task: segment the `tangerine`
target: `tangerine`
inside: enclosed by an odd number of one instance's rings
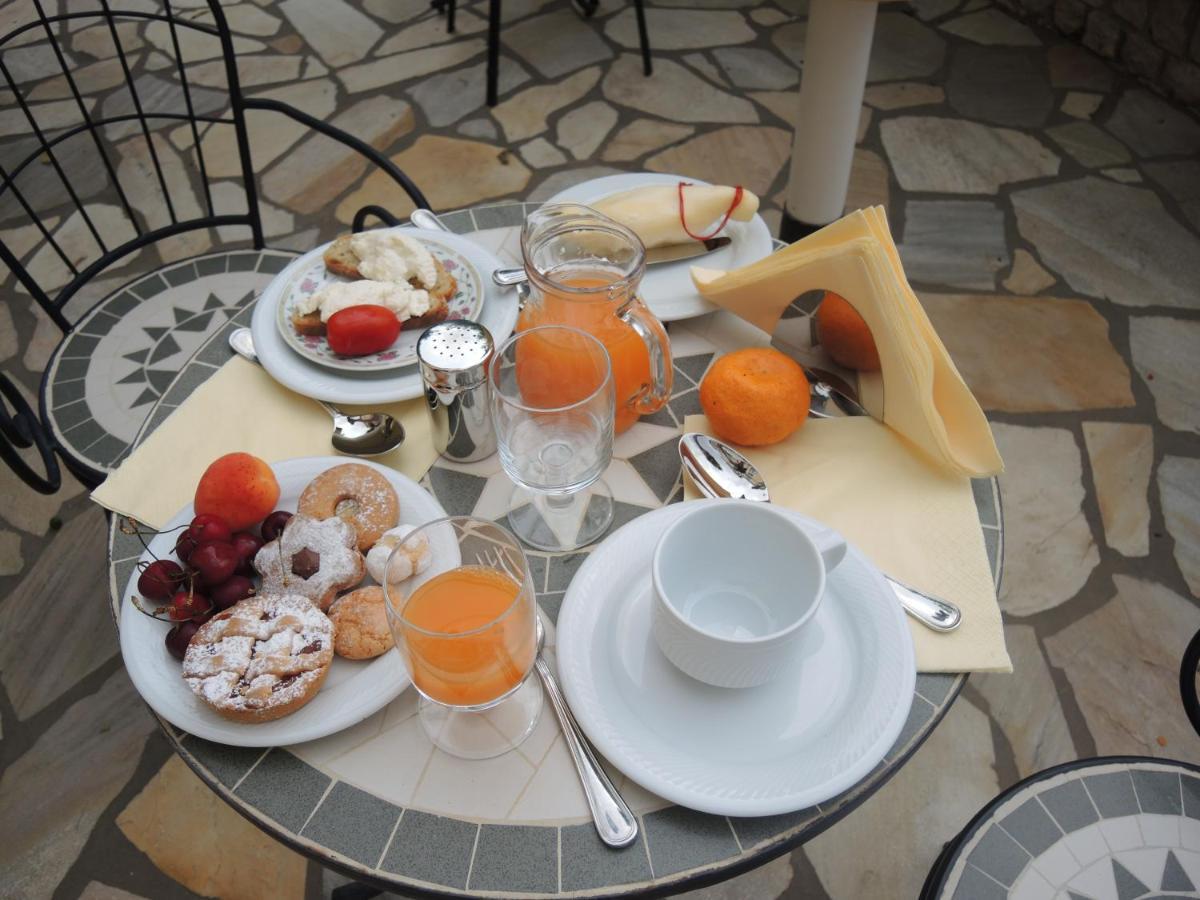
[[[881,365],[876,345],[866,322],[848,301],[833,292],[826,292],[816,312],[816,317],[819,341],[835,362],[845,367],[863,371],[880,371]]]
[[[722,439],[745,446],[762,446],[780,442],[797,430],[806,420],[809,409],[809,384],[800,365],[779,351],[769,348],[746,348],[723,356],[714,363],[702,381],[699,391],[701,405],[715,434]]]

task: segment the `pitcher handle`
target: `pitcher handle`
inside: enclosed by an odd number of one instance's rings
[[[669,340],[664,326],[642,302],[635,297],[620,308],[615,314],[633,329],[642,340],[648,352],[650,364],[650,384],[646,385],[630,401],[638,415],[652,414],[662,408],[670,398],[673,384],[673,370]]]

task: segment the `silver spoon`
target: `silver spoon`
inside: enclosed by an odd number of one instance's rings
[[[828,404],[831,400],[844,416],[866,416],[870,413],[853,398],[848,385],[831,373],[801,365],[802,369],[810,384],[810,416],[818,418],[831,418],[835,415],[828,410]]]
[[[683,435],[677,446],[682,463],[700,492],[711,498],[730,498],[766,502],[770,499],[765,481],[754,465],[743,455],[722,441],[702,434],[691,432]],[[950,602],[924,594],[884,574],[885,579],[907,613],[930,628],[942,632],[952,631],[961,624],[961,610]]]
[[[359,456],[373,456],[385,453],[399,446],[406,439],[403,425],[389,415],[381,413],[347,414],[325,401],[315,400],[334,418],[334,430],[331,440],[333,447],[344,454]],[[229,335],[229,345],[239,355],[251,362],[261,365],[254,348],[252,334],[250,328],[239,328]]]
[[[564,737],[575,763],[599,837],[607,845],[618,848],[631,844],[638,835],[638,821],[595,758],[564,698],[553,674],[541,653],[545,638],[545,631],[539,617],[537,621],[537,652],[535,666],[557,715]]]

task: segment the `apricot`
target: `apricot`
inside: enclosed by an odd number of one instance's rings
[[[211,463],[201,477],[196,490],[194,504],[196,514],[209,513],[222,517],[233,531],[241,531],[256,525],[275,509],[280,493],[279,485],[270,467],[264,460],[244,452],[235,452],[220,457]]]

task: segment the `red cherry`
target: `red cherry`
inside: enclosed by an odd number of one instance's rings
[[[283,510],[278,510],[273,512],[264,519],[261,528],[261,533],[265,542],[272,541],[279,537],[287,523],[292,517],[293,513]]]
[[[140,574],[137,585],[138,591],[145,598],[162,601],[169,599],[185,578],[182,567],[173,561],[167,560],[154,560]]]
[[[200,626],[193,621],[183,621],[171,628],[166,635],[165,643],[168,650],[177,660],[183,660],[191,640],[198,630]]]
[[[229,608],[241,600],[251,596],[255,593],[253,582],[247,577],[236,574],[210,592],[210,597],[217,609],[222,610]]]
[[[175,546],[175,552],[181,561],[189,563],[191,555],[197,547],[199,542],[192,528],[189,527],[181,532],[177,539]]]
[[[174,621],[181,621],[202,619],[214,610],[213,604],[204,595],[179,589],[172,597],[170,601],[169,617]]]
[[[232,543],[239,556],[240,561],[236,570],[237,574],[249,576],[254,575],[253,559],[263,544],[262,539],[255,535],[244,531],[232,534]]]
[[[233,544],[226,541],[204,541],[194,550],[189,559],[190,564],[196,571],[202,585],[212,587],[223,583],[233,575],[240,562],[240,558]]]
[[[232,531],[226,520],[214,514],[202,513],[194,517],[190,524],[191,529],[197,543],[213,540],[220,541],[229,541],[232,535]]]

